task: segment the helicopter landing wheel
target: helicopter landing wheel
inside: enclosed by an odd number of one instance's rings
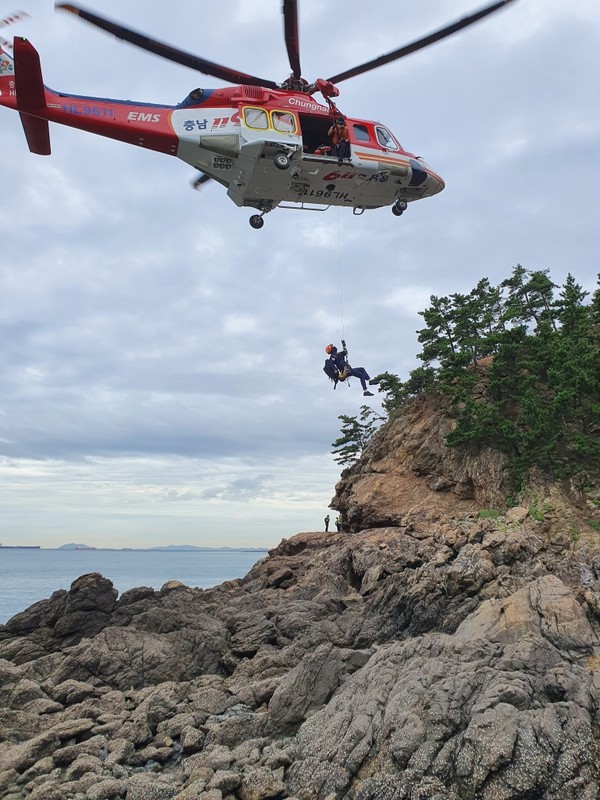
[[[250,216],[249,222],[251,226],[255,229],[261,229],[264,225],[264,220],[262,216],[258,214]]]
[[[277,153],[274,158],[274,163],[277,168],[281,170],[287,170],[290,165],[290,160],[288,156],[284,153]]]
[[[401,216],[407,208],[407,202],[403,200],[397,200],[392,207],[392,213],[397,216]]]

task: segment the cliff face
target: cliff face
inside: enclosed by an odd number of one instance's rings
[[[243,579],[204,591],[171,583],[158,592],[140,587],[118,598],[110,582],[98,575],[83,576],[66,592],[59,592],[0,627],[0,729],[5,744],[0,750],[0,796],[6,798],[89,798],[241,800],[526,800],[595,800],[600,794],[600,547],[598,494],[593,487],[546,485],[541,479],[517,508],[503,506],[508,486],[505,460],[492,451],[469,457],[445,450],[442,440],[451,423],[424,400],[380,433],[356,467],[344,473],[332,505],[343,513],[349,533],[303,533],[281,543]]]
[[[474,456],[445,447],[444,441],[454,424],[452,418],[438,411],[436,399],[425,397],[411,403],[403,414],[377,434],[357,466],[345,471],[337,487],[333,507],[340,511],[349,530],[393,524],[424,516],[450,519],[458,516],[504,505],[509,492],[510,482],[507,459],[500,453],[488,447]]]

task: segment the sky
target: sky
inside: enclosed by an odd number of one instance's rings
[[[520,0],[448,40],[340,85],[338,108],[347,115],[384,122],[407,149],[422,156],[447,183],[442,194],[412,204],[400,219],[385,208],[354,216],[350,209],[307,212],[276,209],[258,232],[248,225],[251,209],[238,209],[215,182],[192,191],[193,169],[177,159],[51,124],[52,156],[29,154],[17,113],[0,107],[0,183],[2,190],[0,285],[0,543],[56,547],[73,540],[97,547],[174,545],[271,547],[297,532],[321,529],[341,470],[331,455],[331,444],[340,434],[339,414],[357,414],[364,401],[358,380],[334,390],[322,371],[325,344],[347,339],[351,362],[374,375],[387,370],[405,378],[417,364],[419,316],[431,296],[470,291],[483,276],[498,285],[518,263],[531,270],[546,269],[559,285],[570,271],[584,288],[593,292],[599,268],[598,188],[600,180],[600,4],[595,0]],[[70,93],[176,105],[195,87],[214,88],[225,84],[127,45],[40,0],[0,1],[1,18],[21,7],[31,16],[1,33],[28,37],[39,51],[46,85]],[[145,0],[89,2],[84,6],[202,57],[278,81],[289,75],[279,0],[222,0],[216,5],[179,0],[176,13]],[[309,80],[334,74],[401,46],[482,6],[477,0],[432,0],[336,4],[299,0],[301,67]]]

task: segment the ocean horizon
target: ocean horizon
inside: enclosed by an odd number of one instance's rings
[[[73,581],[82,575],[95,572],[110,580],[120,595],[129,589],[145,586],[158,590],[169,580],[177,580],[190,587],[206,589],[230,580],[244,577],[256,562],[267,554],[268,549],[232,548],[200,548],[192,547],[181,549],[177,547],[121,549],[105,548],[94,549],[17,547],[3,546],[0,550],[0,625],[37,602],[49,598],[55,591],[69,589]]]

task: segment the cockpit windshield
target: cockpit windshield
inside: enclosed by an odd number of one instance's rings
[[[377,139],[380,145],[386,149],[391,150],[397,150],[401,149],[399,144],[391,132],[386,128],[380,125],[379,124],[376,128]]]

